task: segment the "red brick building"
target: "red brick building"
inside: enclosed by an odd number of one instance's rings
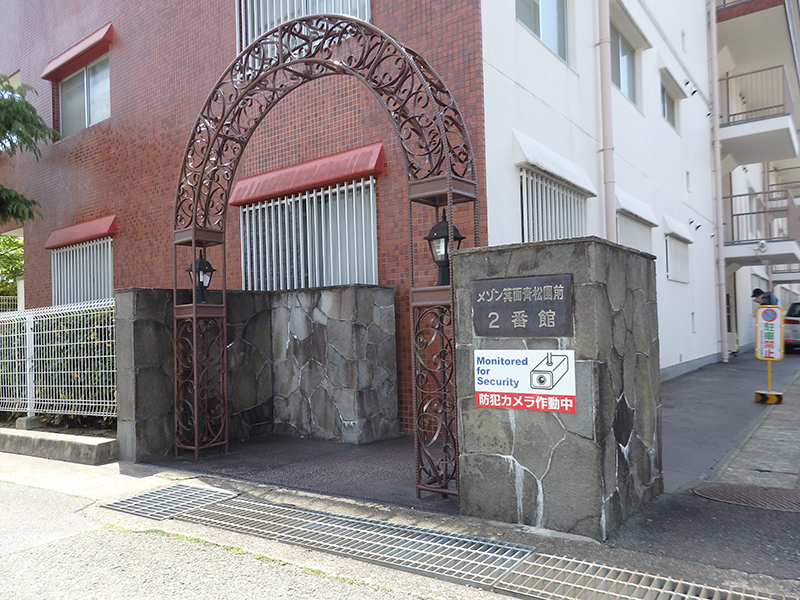
[[[69,274],[57,255],[89,246],[105,260],[110,248],[95,248],[95,240],[110,239],[113,253],[112,289],[135,287],[169,288],[173,285],[172,232],[176,188],[182,156],[199,110],[221,73],[237,55],[237,33],[259,19],[247,1],[215,0],[201,4],[109,1],[75,1],[55,7],[41,0],[8,0],[0,27],[0,71],[36,88],[38,94],[28,97],[48,124],[63,132],[62,139],[44,148],[40,162],[29,154],[0,158],[0,182],[41,203],[42,218],[24,225],[26,308],[84,299],[70,290],[81,275]],[[237,173],[238,180],[377,143],[382,144],[382,166],[374,181],[377,279],[368,283],[395,286],[401,426],[408,431],[411,422],[409,290],[409,240],[414,237],[418,285],[434,285],[436,273],[423,238],[435,220],[433,208],[415,208],[410,235],[405,164],[397,134],[380,101],[358,80],[346,77],[328,77],[306,84],[286,97],[268,114],[247,147]],[[352,15],[366,17],[373,25],[422,55],[448,86],[464,117],[475,153],[481,204],[485,201],[483,189],[483,111],[480,6],[478,0],[396,2],[373,0],[370,7],[354,1]],[[239,208],[231,206],[227,218],[227,287],[235,290],[243,287]],[[456,221],[471,246],[472,209],[456,208]]]

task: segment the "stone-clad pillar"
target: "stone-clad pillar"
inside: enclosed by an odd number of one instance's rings
[[[600,539],[663,490],[661,462],[659,367],[654,257],[594,237],[553,242],[460,250],[453,257],[455,295],[457,382],[459,430],[461,514],[513,523],[520,523]],[[475,350],[536,350],[574,357],[574,413],[548,409],[531,401],[508,409],[500,402],[477,405]],[[563,305],[571,322],[551,336],[544,330],[515,335],[507,328],[498,336],[481,321],[487,315],[476,309],[478,293],[489,285],[474,282],[523,278],[551,278],[562,275],[571,276],[571,306]],[[515,306],[529,320],[540,312],[535,295],[529,294]],[[500,299],[496,305],[502,317],[509,308]]]

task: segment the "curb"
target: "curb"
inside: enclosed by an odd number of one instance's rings
[[[0,452],[31,456],[35,457],[96,466],[117,461],[119,456],[118,441],[112,438],[94,437],[64,434],[37,430],[22,430],[3,428],[0,431]]]

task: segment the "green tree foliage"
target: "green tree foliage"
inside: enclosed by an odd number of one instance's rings
[[[38,113],[33,105],[25,99],[26,94],[32,91],[36,93],[34,88],[24,84],[14,88],[8,76],[0,74],[0,154],[15,155],[17,151],[28,151],[33,153],[38,161],[41,156],[40,145],[56,140],[58,136],[57,132],[49,127]],[[38,203],[13,190],[0,186],[0,226],[14,219],[20,221],[33,219],[38,213],[37,209]]]
[[[16,279],[24,276],[23,255],[23,242],[22,238],[5,235],[0,235],[0,296],[12,296],[16,295]]]

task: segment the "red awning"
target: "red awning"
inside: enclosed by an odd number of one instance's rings
[[[111,215],[65,227],[53,230],[45,243],[45,249],[53,249],[63,247],[109,236],[115,234],[117,229],[116,219],[116,215]]]
[[[383,142],[377,142],[362,147],[249,177],[240,179],[236,184],[228,203],[233,206],[241,206],[257,202],[286,196],[379,174],[383,168]]]
[[[113,28],[111,22],[67,50],[49,62],[40,78],[52,81],[58,81],[80,69],[108,52],[110,44],[113,38]]]

